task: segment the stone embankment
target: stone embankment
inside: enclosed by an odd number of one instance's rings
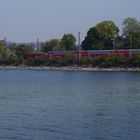
[[[60,67],[56,67],[50,66],[52,67],[46,66],[0,66],[0,70],[50,70],[65,71],[101,71],[116,72],[125,72],[123,71],[130,72],[140,72],[140,68],[130,67],[131,68],[127,67],[126,68],[120,67],[114,67],[108,68],[92,67],[84,67],[72,66]]]

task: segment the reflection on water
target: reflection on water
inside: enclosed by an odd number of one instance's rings
[[[69,72],[47,71],[37,71],[21,70],[14,71],[11,70],[7,71],[0,71],[0,139],[5,140],[11,139],[24,140],[95,140],[138,140],[140,136],[140,73],[114,72]]]

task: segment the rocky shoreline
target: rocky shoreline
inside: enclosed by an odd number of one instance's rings
[[[132,67],[131,68],[127,67],[126,68],[120,67],[103,68],[97,67],[85,67],[71,66],[61,67],[45,66],[0,66],[0,70],[48,70],[63,71],[86,71],[103,72],[107,71],[105,72],[140,72],[140,68]]]

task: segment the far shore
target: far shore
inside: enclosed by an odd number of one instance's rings
[[[140,68],[136,67],[111,67],[107,68],[95,67],[87,67],[71,66],[64,66],[60,67],[59,65],[59,67],[49,66],[0,66],[0,70],[48,70],[63,71],[87,71],[102,72],[106,72],[104,71],[109,72],[140,72]]]

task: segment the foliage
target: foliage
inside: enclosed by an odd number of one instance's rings
[[[88,32],[87,31],[87,36],[86,36],[84,41],[82,42],[82,46],[84,50],[102,49],[112,49],[113,43],[112,45],[113,39],[115,39],[118,35],[119,30],[118,28],[113,21],[104,21],[98,24],[94,27],[90,28]]]
[[[61,46],[60,42],[62,41],[58,39],[51,39],[50,41],[46,42],[43,48],[44,53],[45,52],[52,51],[59,51],[64,50]]]
[[[14,55],[10,55],[10,56],[7,60],[6,62],[5,60],[5,64],[8,65],[17,65],[18,63],[18,58]]]
[[[140,21],[136,20],[138,19],[132,18],[126,18],[128,19],[124,19],[123,24],[123,35],[125,39],[125,46],[129,46],[129,48],[134,49],[140,48]]]
[[[64,34],[64,36],[62,38],[61,43],[62,47],[66,50],[75,50],[76,47],[75,42],[76,44],[76,39],[74,35],[70,34]]]
[[[102,67],[136,67],[140,67],[140,54],[136,53],[138,54],[134,54],[129,60],[126,56],[119,54],[119,55],[114,54],[110,56],[104,56],[92,58],[84,57],[79,58],[75,58],[72,56],[67,56],[63,58],[57,57],[58,58],[53,58],[39,57],[35,59],[27,59],[26,61],[21,59],[21,60],[15,56],[13,56],[11,55],[7,61],[2,61],[0,58],[0,64],[13,65],[13,64],[15,65],[22,64],[24,61],[24,64],[28,65],[37,66],[71,66],[76,66],[74,65],[81,66],[92,66],[97,67],[95,66]]]
[[[104,56],[92,58],[84,57],[79,58],[75,58],[69,54],[63,58],[58,57],[56,58],[51,58],[39,57],[35,59],[28,59],[27,56],[28,53],[32,53],[34,49],[31,46],[24,44],[18,46],[14,43],[10,45],[9,44],[10,48],[6,48],[5,45],[6,45],[4,41],[0,41],[0,64],[15,65],[27,64],[30,65],[40,65],[61,66],[77,65],[80,66],[92,66],[107,67],[136,66],[140,67],[140,54],[137,53],[133,55],[130,59],[125,56],[120,54],[119,55],[114,54],[110,56]],[[115,47],[115,49],[140,49],[140,21],[135,18],[126,18],[123,22],[122,36],[119,36],[119,30],[118,28],[113,21],[108,21],[108,20],[101,22],[95,26],[89,29],[85,38],[82,43],[82,48],[85,50],[102,50],[113,49],[113,44]],[[74,35],[72,34],[64,34],[64,36],[60,39],[52,39],[47,42],[43,43],[42,42],[43,50],[41,50],[45,52],[52,51],[68,51],[75,50],[76,48],[76,39]]]
[[[39,58],[34,58],[36,59],[32,60],[27,61],[27,64],[30,65],[36,65],[34,66],[44,65],[48,63],[48,58],[44,57],[37,57]]]
[[[59,39],[51,39],[50,41],[46,42],[43,48],[43,51],[47,52],[50,51],[57,51],[70,50],[74,50],[76,46],[75,43],[76,42],[76,38],[71,34],[64,34],[64,35],[61,40]]]
[[[10,49],[6,48],[5,49],[5,45],[3,41],[0,41],[0,63],[2,64],[6,64],[8,62],[12,55],[13,57],[14,55],[14,54]]]
[[[75,61],[75,58],[73,56],[69,55],[68,55],[64,57],[64,63],[62,64],[67,65],[73,65]]]
[[[110,40],[114,38],[118,35],[119,29],[118,28],[113,21],[104,21],[102,22],[98,24],[97,23],[96,29],[97,27],[97,32],[100,38],[101,38],[105,40]]]
[[[82,66],[89,66],[91,64],[91,60],[93,60],[89,58],[84,56],[85,57],[81,57],[81,58],[76,60],[76,64]]]
[[[126,36],[130,35],[134,33],[140,32],[140,21],[139,21],[135,18],[126,18],[125,20],[124,18],[123,25],[123,35]]]
[[[31,46],[25,45],[24,44],[22,45],[17,46],[15,52],[17,56],[18,57],[22,59],[27,59],[27,54],[32,53],[34,50]]]
[[[140,67],[140,53],[135,53],[131,58],[130,60],[130,64],[131,66]]]

